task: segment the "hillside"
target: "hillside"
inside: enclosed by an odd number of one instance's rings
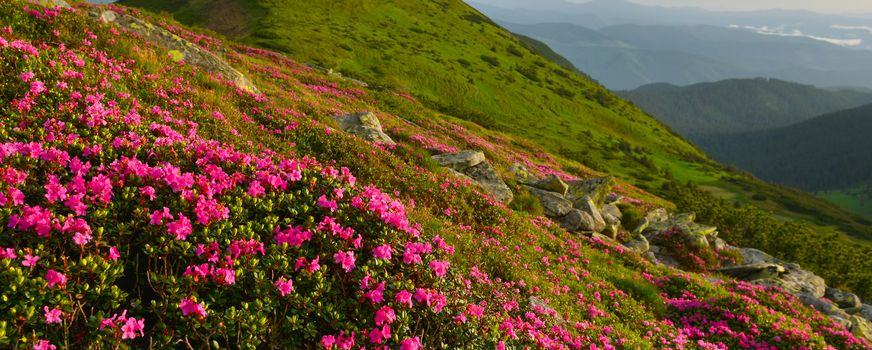
[[[618,179],[601,175],[513,134],[491,130],[439,113],[409,94],[369,84],[298,62],[280,53],[234,42],[140,10],[113,6],[42,7],[22,0],[0,1],[0,223],[0,348],[51,350],[59,348],[237,348],[348,349],[355,348],[568,349],[741,348],[870,349],[872,323],[858,295],[830,287],[852,289],[866,299],[872,280],[868,249],[835,236],[824,238],[810,226],[780,222],[754,208],[743,208],[669,181],[682,210],[699,208],[700,216],[678,213],[674,205]],[[783,259],[798,258],[822,276],[761,252],[732,245],[754,240]],[[501,188],[509,191],[509,200],[495,195]]]
[[[701,83],[682,87],[666,84],[652,84],[633,90],[619,93],[682,135],[703,145],[709,144],[702,140],[717,139],[721,135],[763,130],[788,126],[828,113],[858,107],[872,102],[872,94],[844,89],[840,90],[821,89],[811,86],[774,79],[757,78],[753,79],[732,79],[709,83]],[[708,153],[718,159],[721,154],[717,150],[703,147]]]
[[[765,179],[798,187],[810,191],[847,191],[856,187],[861,188],[871,180],[872,168],[872,154],[867,150],[872,149],[872,140],[866,135],[872,128],[872,104],[860,107],[823,115],[794,125],[770,130],[709,139],[701,144],[724,162],[732,163]]]

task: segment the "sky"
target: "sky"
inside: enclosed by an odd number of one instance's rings
[[[777,8],[794,9],[801,9],[827,13],[837,13],[841,14],[862,13],[868,14],[872,12],[872,1],[868,0],[632,0],[633,2],[650,5],[673,6],[689,6],[720,10],[756,10]],[[583,0],[576,0],[572,2],[587,2]]]

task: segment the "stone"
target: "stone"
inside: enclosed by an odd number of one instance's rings
[[[829,315],[843,316],[844,318],[848,318],[848,314],[841,310],[836,306],[834,304],[817,297],[808,293],[800,293],[796,295],[800,302],[807,306],[811,307],[820,312]]]
[[[747,264],[751,264],[763,262],[774,262],[779,260],[766,253],[756,249],[752,248],[738,248],[743,258],[743,261]]]
[[[521,184],[532,185],[539,181],[526,167],[519,163],[515,163],[509,167],[508,170],[514,177],[515,181]]]
[[[560,194],[561,196],[565,196],[569,188],[568,186],[562,179],[555,175],[551,175],[547,177],[534,183],[532,186],[543,190]]]
[[[447,171],[454,176],[462,179],[467,180],[473,183],[476,183],[474,179],[465,174],[450,168],[446,168]]]
[[[613,193],[609,193],[606,197],[604,203],[607,204],[615,204],[619,202],[619,201],[623,199],[623,196]]]
[[[853,315],[863,318],[872,322],[872,305],[864,304],[861,307],[848,310],[849,313]]]
[[[529,186],[525,186],[532,194],[538,198],[543,207],[546,216],[554,218],[561,217],[569,213],[573,208],[572,202],[564,198],[564,197],[557,193],[545,191]]]
[[[594,221],[594,225],[590,229],[590,231],[601,232],[605,229],[606,225],[606,221],[602,216],[594,200],[590,197],[586,196],[576,200],[573,207],[582,211],[582,212],[586,213],[592,217]]]
[[[514,197],[513,193],[489,162],[484,161],[477,164],[464,170],[463,173],[467,175],[471,178],[482,188],[491,195],[498,201],[505,204],[511,202]]]
[[[622,216],[620,209],[616,205],[612,204],[606,204],[602,206],[601,211],[602,214],[607,223],[612,224],[620,224]]]
[[[825,297],[833,302],[841,308],[845,309],[848,308],[857,308],[862,306],[862,302],[858,296],[852,293],[846,292],[833,288],[827,287],[825,293]]]
[[[463,172],[468,168],[478,165],[486,160],[484,153],[480,151],[468,150],[467,150],[456,153],[450,153],[435,155],[432,158],[442,166]]]
[[[640,235],[635,237],[623,245],[628,248],[627,249],[631,251],[641,255],[646,253],[650,250],[650,245],[648,241],[645,237]]]
[[[579,211],[581,214],[582,219],[579,228],[579,230],[591,232],[599,232],[596,230],[598,227],[598,223],[589,213]],[[611,235],[610,238],[615,239]],[[578,209],[573,209],[576,210]]]
[[[822,278],[808,271],[789,266],[786,274],[781,276],[779,285],[791,293],[808,293],[820,298],[825,295],[826,287],[825,280]]]
[[[570,232],[576,231],[580,229],[582,222],[585,218],[582,216],[586,214],[576,209],[572,209],[569,213],[562,217],[557,220],[560,225],[566,230]]]
[[[196,66],[208,73],[214,73],[233,83],[238,87],[251,93],[260,94],[259,90],[241,73],[220,57],[169,31],[125,13],[115,12],[111,15],[99,10],[99,6],[89,12],[92,16],[106,20],[137,34],[144,39],[157,45],[168,51],[174,60],[182,60],[186,63]],[[54,4],[65,3],[61,0],[41,0],[41,1]]]
[[[573,201],[580,199],[584,197],[589,197],[593,200],[597,207],[601,207],[605,202],[606,197],[611,193],[611,191],[615,184],[615,178],[610,176],[581,180],[575,180],[567,182],[569,189],[567,194],[567,198]]]
[[[383,132],[381,124],[373,112],[364,112],[340,116],[335,116],[331,118],[339,124],[340,129],[345,132],[358,136],[368,141],[392,145],[396,143],[387,135]]]
[[[632,231],[632,235],[642,235],[646,229],[647,229],[650,224],[649,220],[646,218],[642,218],[644,219],[641,219],[638,226]]]
[[[758,263],[746,264],[744,265],[722,268],[718,270],[722,274],[742,280],[747,281],[752,281],[777,278],[787,271],[782,265],[772,263],[760,262]]]
[[[110,11],[106,10],[108,11],[103,11],[100,15],[100,19],[105,22],[113,22],[116,20],[116,16],[114,11]]]
[[[707,236],[710,244],[716,251],[720,251],[727,250],[731,248],[727,242],[722,239],[718,237]]]
[[[56,7],[67,8],[71,8],[71,7],[66,1],[62,0],[37,0],[36,3],[46,7]]]
[[[668,220],[669,216],[668,212],[663,208],[659,208],[648,212],[645,217],[649,224],[659,223]]]
[[[861,318],[853,315],[850,319],[852,326],[851,331],[855,336],[863,338],[868,341],[872,341],[872,322],[866,319]]]

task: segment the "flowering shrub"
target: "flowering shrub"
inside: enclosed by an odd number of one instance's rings
[[[331,131],[323,122],[333,114],[382,106],[372,93],[338,83],[278,54],[248,47],[233,47],[166,22],[153,21],[208,50],[225,50],[228,61],[246,71],[264,94],[251,94],[218,77],[183,64],[165,64],[169,54],[116,27],[89,19],[84,6],[73,10],[38,8],[21,0],[0,3],[0,224],[0,347],[77,348],[350,348],[551,348],[555,349],[690,348],[688,340],[722,341],[721,333],[691,331],[696,319],[684,321],[689,308],[680,309],[679,282],[615,246],[571,236],[546,219],[510,212],[464,183],[430,171],[412,156],[421,152],[414,140],[391,149],[376,147]],[[808,345],[863,346],[814,312],[804,308],[795,328],[812,332]],[[510,149],[485,137],[470,137],[468,142],[499,155]],[[797,305],[793,300],[770,304],[742,295],[762,313]],[[680,289],[691,292],[704,287],[723,294],[729,289],[690,279]],[[718,311],[744,313],[744,305],[721,302]],[[743,332],[756,325],[733,322],[730,329]],[[442,126],[456,135],[468,133],[466,128]],[[416,100],[390,94],[410,105]],[[458,141],[433,138],[440,145]],[[401,122],[388,116],[385,124]],[[722,315],[706,310],[699,315]]]

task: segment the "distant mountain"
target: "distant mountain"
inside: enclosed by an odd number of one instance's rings
[[[716,138],[708,138],[700,143],[721,161],[734,164],[765,179],[802,188],[809,191],[821,191],[850,188],[872,181],[872,137],[869,136],[872,131],[872,104],[828,114],[797,124],[781,128]]]
[[[710,83],[702,83],[681,87],[663,83],[647,85],[631,91],[625,91],[618,93],[696,143],[719,137],[723,134],[734,134],[782,127],[802,122],[820,115],[872,103],[872,93],[845,89],[833,90],[774,79],[757,78],[753,79],[733,79]],[[717,158],[720,154],[713,149],[706,149]]]
[[[789,37],[773,35],[764,35],[748,29],[697,25],[690,26],[638,25],[620,25],[605,27],[598,30],[567,23],[520,24],[500,21],[500,24],[513,31],[542,41],[596,79],[611,89],[632,89],[642,85],[659,82],[683,85],[734,78],[770,77],[822,86],[857,86],[872,87],[872,51],[852,49],[805,37]]]

